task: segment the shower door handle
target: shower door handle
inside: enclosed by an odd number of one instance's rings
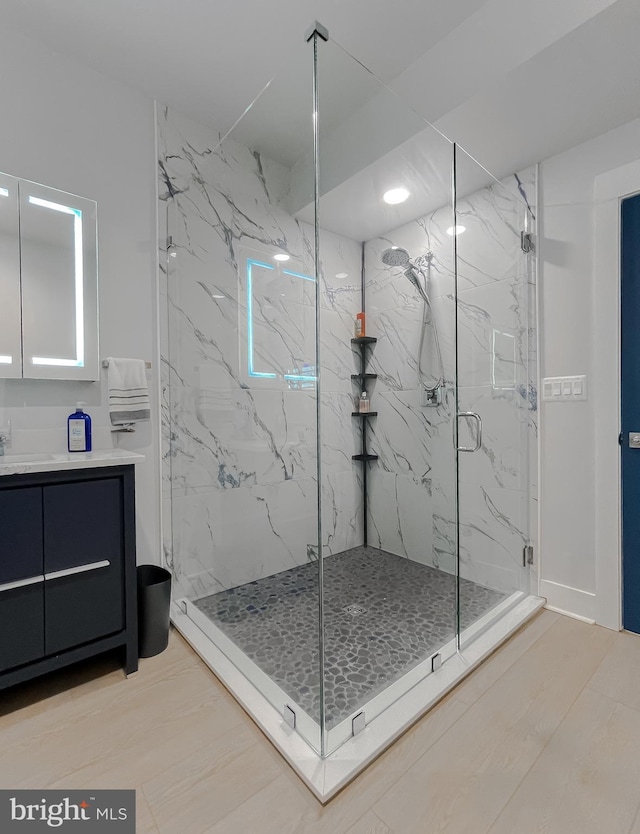
[[[473,447],[457,446],[457,452],[474,452],[479,450],[482,445],[482,421],[480,416],[478,413],[469,411],[470,412],[458,412],[456,416],[457,420],[461,418],[471,418],[475,420],[477,424],[476,445]]]

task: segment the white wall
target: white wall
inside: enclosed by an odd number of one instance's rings
[[[12,452],[35,451],[66,452],[66,418],[78,400],[85,401],[93,420],[94,448],[109,448],[118,444],[145,454],[146,462],[137,468],[138,561],[160,560],[157,392],[156,316],[154,115],[152,101],[5,28],[0,59],[0,111],[2,119],[0,138],[0,167],[1,171],[93,199],[98,202],[100,339],[100,357],[111,355],[142,358],[154,361],[151,375],[153,420],[128,437],[112,435],[108,426],[105,375],[100,383],[8,380],[0,382],[0,425],[11,419],[13,428]]]
[[[589,397],[586,402],[564,403],[541,403],[541,493],[540,497],[541,539],[541,592],[551,605],[589,619],[596,619],[596,558],[606,554],[596,554],[595,544],[597,519],[604,509],[602,497],[596,502],[595,435],[596,401],[612,396],[617,368],[611,366],[611,379],[597,385],[594,376],[594,324],[599,322],[599,307],[594,304],[596,274],[594,266],[596,201],[594,191],[596,177],[640,158],[640,120],[636,120],[542,163],[540,172],[541,202],[540,233],[541,377],[587,373]],[[597,278],[609,281],[611,293],[617,293],[618,277],[614,268],[609,275]],[[612,490],[604,500],[616,505],[618,495]],[[612,328],[611,338],[617,338]]]

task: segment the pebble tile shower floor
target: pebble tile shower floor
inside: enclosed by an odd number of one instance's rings
[[[323,565],[325,617],[325,698],[328,727],[334,726],[451,639],[455,633],[455,576],[372,547],[358,547],[326,558]],[[318,565],[313,562],[197,600],[195,605],[315,720],[319,722]],[[504,599],[506,594],[460,579],[461,628],[466,628]]]

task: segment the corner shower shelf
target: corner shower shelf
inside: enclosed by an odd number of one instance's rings
[[[377,341],[377,337],[367,336],[351,338],[351,345],[359,347],[360,367],[360,373],[351,375],[351,380],[359,383],[360,391],[366,391],[368,380],[377,380],[377,374],[366,372],[369,355],[366,347],[374,345]],[[378,412],[374,411],[363,412],[354,411],[351,416],[360,418],[361,434],[361,453],[352,456],[352,460],[366,463],[378,460],[378,455],[369,452],[367,443],[368,423],[367,418],[377,416]],[[364,465],[362,469],[363,521],[363,545],[367,546],[368,500],[367,475],[368,466]]]

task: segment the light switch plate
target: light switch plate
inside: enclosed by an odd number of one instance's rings
[[[573,375],[575,376],[555,377],[550,377],[542,379],[542,399],[549,402],[556,401],[562,402],[577,401],[587,401],[587,379],[586,375]]]

